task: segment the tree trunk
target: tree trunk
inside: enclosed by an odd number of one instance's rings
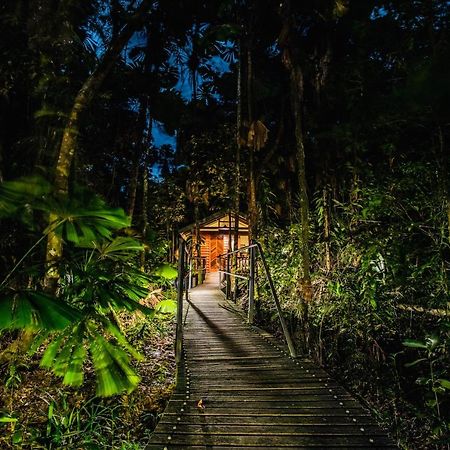
[[[446,201],[447,205],[447,218],[448,234],[449,244],[450,242],[450,195],[448,195]]]
[[[448,155],[447,157],[444,141],[444,134],[442,130],[442,126],[438,123],[437,128],[438,148],[437,152],[438,176],[439,196],[441,201],[446,212],[447,226],[447,237],[450,243],[450,191],[448,177]]]
[[[293,222],[293,212],[294,214],[293,197],[292,192],[293,190],[291,178],[290,173],[287,178],[286,193],[287,210],[288,216],[288,220],[289,226],[292,226]]]
[[[257,207],[256,184],[254,154],[254,149],[250,147],[249,156],[249,226],[249,237],[250,241],[257,239],[258,231],[258,211]]]
[[[109,46],[97,67],[87,79],[76,96],[74,103],[64,130],[56,165],[55,172],[54,187],[56,195],[62,198],[67,197],[69,186],[69,176],[77,145],[77,140],[80,130],[80,117],[86,111],[119,57],[124,47],[134,33],[143,23],[150,5],[151,0],[144,0],[117,37]],[[55,291],[59,277],[59,273],[56,266],[62,255],[62,239],[53,232],[48,235],[46,258],[48,268],[45,284],[49,291]],[[49,223],[55,223],[59,218],[54,214],[50,214]]]
[[[242,59],[243,55],[242,46],[242,38],[239,43],[238,69],[237,78],[237,94],[236,139],[235,168],[235,180],[234,203],[234,232],[233,230],[234,237],[232,249],[233,251],[237,249],[239,245],[239,222],[240,208],[241,168],[241,155],[242,143],[245,142],[245,136],[243,136],[242,103]],[[229,292],[232,291],[233,302],[237,300],[237,278],[233,276],[233,280],[230,280],[230,288]],[[237,254],[233,254],[232,259],[232,268],[235,273],[237,270]]]
[[[293,34],[294,25],[289,0],[284,3],[284,11],[282,15],[283,25],[279,38],[279,43],[282,48],[282,61],[289,75],[292,108],[295,126],[296,158],[300,199],[300,223],[301,227],[300,246],[302,258],[298,276],[298,289],[300,297],[299,311],[303,327],[303,349],[308,350],[309,334],[308,310],[312,295],[312,289],[310,269],[309,234],[309,202],[307,184],[303,127],[303,114],[302,110],[303,104],[304,84],[303,73],[299,61],[298,50],[293,46],[296,40]]]
[[[135,156],[133,163],[132,171],[130,181],[128,192],[128,204],[127,213],[133,224],[133,219],[136,202],[137,190],[139,174],[140,159],[140,149],[139,154]]]
[[[171,246],[170,257],[170,261],[173,265],[176,261],[176,246],[177,244],[176,233],[174,229],[172,229],[171,232]]]
[[[291,60],[290,67],[290,74],[293,109],[295,124],[296,155],[298,170],[298,181],[300,193],[300,210],[301,232],[301,240],[300,244],[302,259],[302,275],[300,279],[300,288],[303,299],[308,303],[312,298],[312,291],[310,271],[309,232],[310,227],[309,220],[309,201],[307,187],[305,156],[304,141],[302,123],[303,80],[303,73],[298,65],[294,65]]]
[[[149,226],[148,215],[148,203],[149,183],[150,171],[148,166],[149,164],[149,151],[148,146],[150,145],[152,137],[152,131],[153,123],[151,115],[148,122],[148,127],[146,135],[148,140],[143,144],[146,146],[144,158],[144,162],[142,182],[142,235],[145,242]],[[143,270],[145,266],[146,256],[146,252],[145,247],[141,255],[141,264]],[[146,106],[147,112],[148,110],[149,99],[145,100],[147,100]]]
[[[142,190],[143,188],[142,195],[142,235],[145,243],[146,239],[149,224],[148,221],[148,185],[149,171],[147,166],[148,162],[147,158],[145,158],[144,166],[142,176]],[[141,254],[141,268],[143,271],[145,267],[146,257],[146,248],[144,247]]]
[[[248,199],[249,221],[249,237],[250,241],[257,239],[258,231],[258,218],[256,177],[255,172],[255,149],[250,146],[249,153],[249,168],[248,191],[249,198]],[[254,119],[253,104],[253,72],[252,61],[251,42],[249,42],[247,49],[247,96],[248,118],[249,127],[253,123]]]
[[[22,357],[30,348],[36,335],[35,331],[27,329],[21,330],[17,338],[3,350],[0,354],[0,365],[6,363],[10,363],[15,360]]]
[[[148,220],[148,198],[149,186],[148,182],[150,175],[150,171],[148,166],[150,162],[149,159],[149,151],[148,147],[151,143],[152,135],[153,121],[150,115],[148,123],[147,135],[147,139],[144,157],[144,164],[142,186],[143,186],[142,203],[142,231],[144,239],[148,230],[149,223]],[[147,111],[149,102],[147,98]]]
[[[85,112],[119,57],[124,47],[131,37],[134,32],[143,24],[145,13],[151,2],[147,0],[142,3],[140,7],[129,21],[115,41],[111,43],[97,67],[94,71],[87,79],[79,91],[76,97],[67,123],[64,129],[62,141],[59,152],[58,159],[55,171],[55,189],[57,194],[67,195],[68,191],[68,181],[70,169],[76,149],[81,114]]]
[[[132,174],[130,179],[129,190],[128,207],[127,212],[133,223],[133,219],[136,203],[137,191],[139,176],[139,169],[142,159],[146,160],[147,149],[148,145],[147,139],[145,138],[147,125],[147,116],[149,101],[148,97],[143,96],[140,100],[140,104],[137,121],[137,133],[140,137],[140,141],[136,148],[136,152],[132,170]],[[146,174],[145,161],[144,165],[143,174],[144,178]],[[149,133],[151,133],[151,123],[150,121]],[[147,67],[147,60],[145,65]]]
[[[244,136],[242,136],[242,62],[242,44],[240,41],[239,46],[238,68],[237,81],[237,107],[236,140],[235,167],[235,179],[234,202],[234,208],[235,218],[238,218],[240,213],[240,180],[241,176],[240,171],[242,142],[244,141]],[[238,220],[235,220],[234,235],[234,242],[232,250],[236,249],[238,245],[239,229],[239,224]]]
[[[147,166],[148,162],[147,160],[143,172],[143,178],[142,183],[143,187],[142,202],[142,232],[144,239],[148,229],[149,224],[148,219],[148,181],[150,174]]]
[[[200,275],[199,269],[201,268],[201,245],[200,230],[200,226],[199,207],[198,198],[195,198],[194,210],[195,230],[195,267],[199,275],[198,282],[199,284],[203,281]]]
[[[325,267],[328,274],[331,270],[331,254],[330,233],[331,221],[329,200],[330,194],[329,186],[326,184],[323,188],[323,227],[325,247]]]

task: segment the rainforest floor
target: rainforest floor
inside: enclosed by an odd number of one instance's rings
[[[174,387],[175,364],[173,353],[173,317],[159,317],[151,319],[124,317],[127,327],[129,341],[137,348],[144,358],[134,364],[141,381],[135,391],[129,394],[105,398],[95,397],[95,379],[89,370],[81,388],[75,389],[63,385],[61,379],[54,376],[48,371],[39,367],[39,353],[34,357],[0,369],[0,409],[3,414],[13,418],[14,422],[0,424],[0,448],[5,449],[103,449],[138,450],[144,447],[158,420],[158,416],[162,413]],[[4,339],[1,346],[3,348],[9,343]]]

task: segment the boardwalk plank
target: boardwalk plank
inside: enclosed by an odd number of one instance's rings
[[[170,444],[197,445],[225,445],[232,446],[247,445],[258,448],[262,446],[272,446],[272,448],[298,448],[299,441],[303,446],[325,448],[331,446],[339,446],[343,448],[350,448],[354,446],[365,446],[367,450],[374,446],[381,446],[390,444],[388,438],[385,436],[369,438],[365,436],[339,435],[307,434],[309,433],[290,435],[248,435],[212,434],[205,432],[206,433],[182,434],[156,433],[152,442],[166,445]]]
[[[270,425],[288,426],[293,425],[297,427],[304,425],[344,426],[345,425],[368,426],[373,426],[373,420],[370,415],[360,416],[356,419],[345,415],[344,416],[328,415],[323,414],[319,415],[262,415],[217,414],[213,414],[205,412],[201,414],[195,413],[187,413],[183,414],[183,424],[189,425],[190,424],[204,423],[205,419],[210,425],[249,425],[272,426]],[[166,413],[159,424],[163,424],[167,423],[173,425],[176,418],[177,414]]]
[[[385,434],[379,427],[372,425],[358,426],[350,423],[337,425],[328,423],[308,425],[290,424],[272,424],[263,431],[261,431],[261,424],[211,424],[208,419],[192,424],[184,424],[178,425],[176,429],[177,433],[188,434],[202,433],[205,428],[205,421],[207,425],[208,434],[235,435],[276,435],[280,436],[285,435],[293,436],[314,435],[347,436],[362,436],[366,435],[375,436],[385,436]],[[161,424],[158,431],[160,433],[171,433],[173,428],[173,422]]]
[[[175,449],[179,450],[183,449],[196,450],[247,450],[251,449],[266,450],[272,450],[275,448],[271,446],[263,446],[259,445],[255,447],[250,445],[243,446],[229,445],[223,446],[225,445],[188,445],[184,444],[171,444],[170,449]],[[365,445],[339,446],[326,446],[327,450],[341,450],[346,448],[350,448],[353,450],[366,450],[369,448]],[[322,448],[320,444],[316,445],[310,445],[298,443],[289,448],[301,449]],[[398,450],[398,447],[394,446],[382,445],[383,446],[372,445],[369,450]],[[168,449],[170,448],[165,444],[149,444],[145,449],[152,450],[159,450]]]

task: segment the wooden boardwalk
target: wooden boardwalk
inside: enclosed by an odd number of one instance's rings
[[[272,337],[248,326],[236,315],[218,305],[225,300],[215,283],[210,281],[192,290],[184,334],[184,364],[180,369],[178,385],[151,439],[148,449],[281,449],[285,448],[368,449],[392,449],[396,448],[385,432],[378,427],[368,411],[325,372],[310,361],[302,359],[292,360],[282,349],[278,348]]]

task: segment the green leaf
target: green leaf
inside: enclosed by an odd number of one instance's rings
[[[0,298],[0,329],[9,329],[40,328],[50,330],[61,330],[80,318],[80,313],[62,300],[58,300],[46,294],[30,290],[25,290],[21,291],[10,291]]]
[[[154,270],[153,274],[159,277],[169,280],[173,280],[173,279],[177,278],[178,274],[177,270],[176,270],[171,266],[168,264],[163,264]]]
[[[439,394],[444,394],[446,390],[443,386],[433,386],[432,391]]]
[[[13,418],[8,416],[1,416],[0,419],[0,423],[14,423],[18,421],[18,419],[17,418]]]
[[[425,358],[422,358],[418,359],[410,363],[407,363],[403,366],[408,367],[412,367],[419,363],[423,361],[424,361],[428,360]]]
[[[51,420],[53,418],[54,408],[55,405],[53,401],[49,404],[48,412],[47,417],[48,415],[48,420]]]
[[[97,323],[89,321],[67,330],[50,344],[45,352],[41,362],[41,366],[50,368],[56,375],[64,377],[63,383],[77,387],[81,385],[84,377],[83,366],[87,356],[85,341],[89,346],[89,351],[94,368],[97,384],[97,396],[109,396],[132,391],[140,381],[139,377],[131,366],[128,355],[122,348],[107,341],[100,333],[96,331]],[[105,324],[112,335],[118,340],[119,344],[126,348],[134,356],[140,359],[141,355],[129,344],[117,328],[106,320]]]
[[[85,348],[85,341],[84,334],[85,328],[83,324],[79,324],[67,330],[48,345],[40,364],[41,367],[50,368],[57,376],[64,376],[63,383],[77,387],[81,385],[84,378],[83,365],[87,355]]]
[[[106,321],[106,326],[107,330],[111,333],[111,335],[115,337],[118,343],[123,347],[136,359],[140,361],[144,359],[143,355],[142,355],[129,343],[124,335],[120,331],[116,326],[109,321]]]
[[[0,297],[0,329],[5,329],[10,327],[14,323],[13,318],[13,302],[10,296],[6,297]]]
[[[156,311],[160,313],[175,314],[175,313],[177,309],[177,304],[175,301],[171,300],[161,300],[156,306]]]
[[[38,110],[34,113],[34,118],[36,119],[50,117],[65,118],[63,119],[67,118],[67,114],[61,111],[48,108],[48,107],[44,106],[42,109]]]
[[[69,241],[81,247],[92,248],[98,245],[98,241],[111,238],[112,231],[130,226],[130,219],[121,208],[110,208],[100,199],[91,193],[89,197],[84,191],[80,198],[74,197],[66,199],[62,199],[47,198],[42,202],[33,204],[33,208],[53,214],[57,218],[51,226],[57,234],[64,237]],[[49,232],[50,226],[43,232],[45,233]],[[54,224],[58,224],[55,228]]]
[[[51,191],[51,184],[42,177],[34,176],[30,176],[28,177],[23,177],[16,180],[3,182],[0,186],[0,217],[10,217],[15,215],[29,204],[37,199],[42,197]]]
[[[440,339],[436,336],[427,336],[425,341],[428,349],[430,350],[434,350],[440,343]]]
[[[111,241],[97,247],[102,257],[108,257],[112,259],[116,259],[127,260],[135,256],[136,253],[143,251],[144,247],[140,242],[135,239],[128,237],[117,237]]]
[[[419,385],[424,386],[430,383],[432,381],[428,378],[424,377],[420,377],[416,379],[415,383]]]
[[[402,345],[403,345],[410,348],[414,348],[427,349],[427,348],[426,344],[420,341],[408,339],[404,341],[403,341]]]
[[[52,367],[56,358],[57,353],[61,345],[64,336],[59,336],[48,345],[46,350],[45,351],[41,360],[40,365],[41,367],[50,368]]]
[[[2,313],[0,316],[0,329],[13,329],[36,328],[38,324],[36,315],[34,314],[30,303],[25,295],[21,295],[21,293],[9,293],[9,295],[0,298],[0,312]]]
[[[67,240],[74,243],[74,244],[78,244],[80,241],[80,239],[74,225],[71,221],[67,221],[66,225],[65,223],[66,229],[66,234]]]
[[[46,294],[33,291],[29,292],[29,297],[32,303],[34,309],[39,316],[39,323],[40,327],[50,330],[63,330],[69,325],[77,321],[81,318],[80,312],[66,303],[61,299],[56,299]]]
[[[134,311],[138,310],[148,315],[154,315],[154,310],[139,303],[141,299],[146,297],[148,290],[146,287],[127,282],[117,278],[113,280],[106,276],[104,278],[104,282],[97,287],[97,301],[105,307],[112,307],[118,309],[126,309],[129,311]]]
[[[53,331],[49,330],[51,331],[40,330],[40,332],[36,334],[36,335],[33,340],[32,343],[27,352],[27,355],[31,356],[35,354],[41,346],[42,345],[48,340],[49,336],[49,334]]]
[[[106,227],[100,224],[96,223],[95,222],[94,226],[100,236],[106,239],[109,239],[111,235],[111,230],[110,230]]]
[[[450,390],[450,380],[444,379],[439,379],[437,380],[441,385],[441,386],[448,390]]]
[[[122,349],[107,342],[100,334],[93,332],[89,339],[90,343],[89,349],[91,354],[97,381],[96,395],[104,397],[119,394],[125,391],[128,393],[135,389],[140,380],[140,378],[132,368],[129,363],[129,358]]]
[[[73,350],[70,361],[67,366],[67,370],[64,376],[63,383],[69,385],[76,387],[80,386],[83,382],[84,377],[83,368],[83,364],[86,356],[86,352],[84,348],[83,342],[79,342],[77,346]]]
[[[12,443],[15,444],[20,444],[22,442],[23,438],[23,436],[22,431],[19,430],[15,432],[12,437]]]

